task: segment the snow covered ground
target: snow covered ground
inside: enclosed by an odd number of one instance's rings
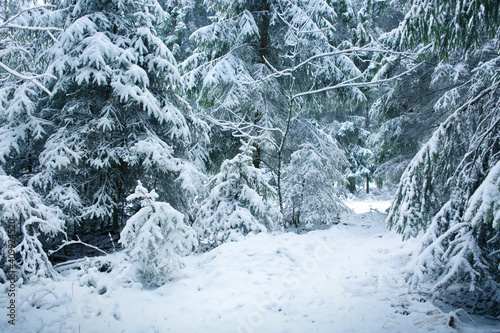
[[[361,214],[343,215],[340,222],[329,229],[301,234],[290,233],[253,235],[239,242],[228,243],[206,253],[185,258],[186,267],[168,283],[158,289],[145,289],[131,278],[124,252],[89,260],[80,270],[72,269],[63,271],[61,281],[42,280],[30,285],[18,286],[16,326],[7,324],[4,314],[0,324],[0,332],[273,332],[448,332],[499,332],[500,329],[479,320],[457,321],[456,317],[463,318],[459,311],[444,313],[421,295],[409,293],[400,272],[407,251],[403,248],[400,236],[384,228],[384,214],[373,211]],[[348,206],[359,212],[366,211],[370,204],[351,201]],[[4,289],[0,297],[1,308],[5,310],[8,300]],[[383,208],[386,204],[371,202],[372,207]],[[451,320],[456,328],[448,326]],[[105,272],[109,265],[111,272]]]

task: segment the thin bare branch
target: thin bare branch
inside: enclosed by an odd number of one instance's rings
[[[405,75],[407,75],[423,64],[423,61],[415,66],[408,70],[396,76],[385,79],[375,81],[365,82],[351,82],[355,79],[362,77],[362,75],[354,78],[347,81],[342,82],[336,85],[300,93],[293,95],[293,99],[300,97],[319,93],[327,91],[334,90],[347,87],[355,87],[359,88],[364,87],[368,87],[380,85],[394,80]]]
[[[271,69],[273,73],[261,79],[253,81],[238,81],[242,84],[256,84],[261,83],[271,78],[276,77],[287,76],[292,75],[295,71],[317,59],[341,55],[356,55],[362,53],[376,52],[377,53],[386,53],[398,55],[403,56],[416,62],[417,60],[411,57],[409,53],[400,52],[382,48],[383,49],[370,47],[366,47],[356,48],[352,48],[344,50],[337,50],[330,52],[323,53],[312,56],[295,66],[281,70],[279,71],[270,64],[267,59],[264,58],[265,62]]]

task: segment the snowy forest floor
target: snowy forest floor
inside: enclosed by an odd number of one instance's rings
[[[43,280],[27,285],[18,286],[16,326],[7,324],[4,316],[0,322],[0,332],[273,332],[453,332],[500,332],[500,325],[485,318],[466,315],[464,310],[439,308],[423,295],[409,293],[400,269],[411,246],[401,243],[401,236],[385,229],[385,215],[372,209],[384,210],[388,202],[361,202],[352,200],[347,203],[357,214],[343,214],[338,224],[326,229],[299,234],[291,233],[261,234],[250,236],[238,242],[228,243],[206,253],[190,256],[185,259],[186,267],[168,283],[158,289],[145,289],[130,277],[130,266],[122,251],[105,257],[88,259],[81,269],[68,269],[61,272],[63,276],[60,281]],[[5,310],[8,299],[5,290],[0,297],[1,307]]]

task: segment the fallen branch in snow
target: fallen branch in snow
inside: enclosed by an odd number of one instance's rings
[[[78,240],[76,240],[68,241],[64,240],[62,245],[58,248],[56,250],[52,250],[48,251],[48,254],[51,255],[59,251],[68,245],[78,244],[86,246],[96,250],[106,255],[108,254],[108,253],[102,250],[97,247],[84,242],[80,240],[78,236],[77,237]]]
[[[84,263],[85,263],[88,258],[86,257],[84,258],[83,258],[72,260],[67,261],[54,265],[53,268],[60,273],[62,271],[75,268],[80,266]]]

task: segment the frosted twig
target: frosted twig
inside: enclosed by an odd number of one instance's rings
[[[466,315],[471,321],[475,326],[475,327],[479,329],[479,328],[475,322],[467,312],[461,308],[457,310],[456,309],[455,314],[460,311],[464,312]]]
[[[310,63],[314,60],[322,58],[343,55],[366,53],[372,52],[385,53],[393,54],[403,56],[416,62],[417,60],[411,57],[406,53],[394,51],[386,49],[379,49],[371,47],[363,47],[359,48],[353,48],[342,50],[336,50],[331,52],[327,52],[319,54],[312,56],[295,66],[278,71],[272,66],[270,66],[275,72],[261,79],[253,81],[240,81],[241,84],[255,84],[264,82],[264,81],[273,77],[278,77],[282,76],[289,75],[296,71],[300,68]],[[425,62],[421,62],[410,70],[411,71],[415,69]],[[270,65],[269,64],[265,58],[266,64]],[[386,79],[387,80],[394,79],[392,78]],[[400,77],[399,76],[393,77],[395,78]]]
[[[113,252],[117,253],[116,252],[116,248],[112,237],[110,233],[108,231],[108,235],[111,241],[113,248]]]

